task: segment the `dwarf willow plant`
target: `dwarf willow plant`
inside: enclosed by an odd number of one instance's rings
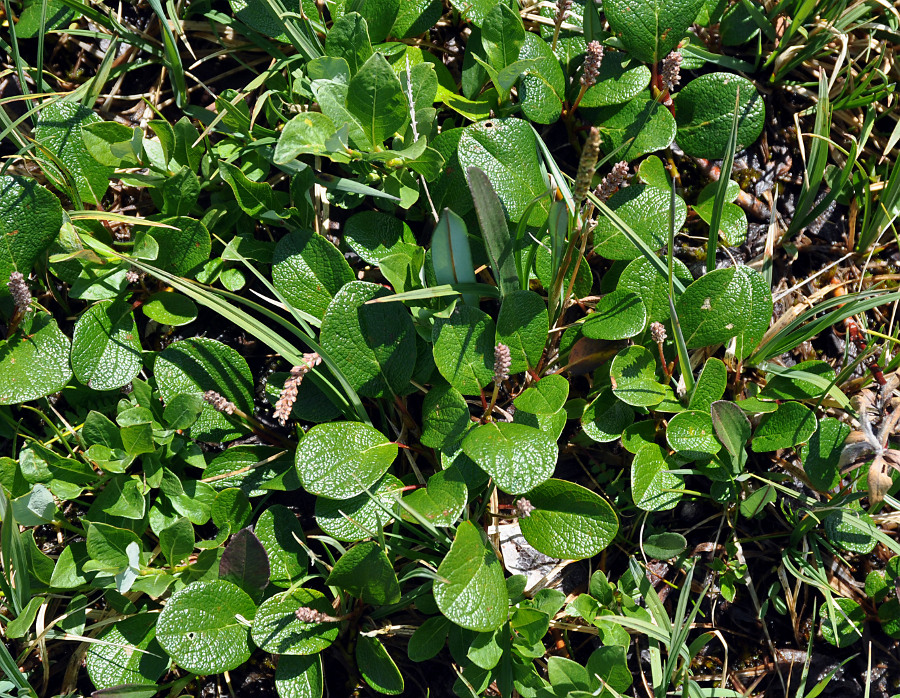
[[[785,369],[771,361],[832,324],[897,298],[881,290],[845,296],[773,325],[771,285],[754,267],[737,264],[716,268],[716,249],[744,242],[748,223],[728,176],[682,199],[659,152],[676,144],[688,158],[728,159],[761,136],[763,99],[751,80],[716,68],[682,83],[680,71],[733,62],[691,44],[689,26],[714,22],[703,0],[656,2],[559,3],[560,14],[528,31],[516,6],[505,2],[452,2],[456,18],[470,27],[459,85],[441,61],[411,41],[441,17],[439,3],[331,2],[329,16],[305,0],[288,7],[276,2],[231,2],[232,15],[208,9],[205,17],[240,31],[273,60],[245,89],[220,92],[211,111],[190,106],[170,18],[155,1],[169,74],[180,119],[152,118],[143,129],[103,120],[90,108],[104,83],[94,78],[68,97],[34,96],[32,139],[5,117],[5,132],[44,176],[0,175],[0,308],[9,325],[0,349],[1,433],[16,449],[0,459],[4,632],[13,649],[0,648],[5,690],[31,695],[41,676],[36,654],[47,639],[84,643],[86,673],[96,688],[147,696],[183,690],[195,676],[234,671],[259,651],[277,658],[274,683],[281,696],[323,696],[324,685],[398,695],[408,688],[393,638],[401,628],[410,636],[405,661],[428,661],[448,649],[458,670],[455,693],[536,696],[619,694],[632,690],[629,630],[648,642],[657,696],[677,687],[695,695],[714,695],[691,678],[692,659],[711,637],[686,640],[703,598],[690,599],[693,568],[683,579],[674,624],[635,560],[615,584],[600,570],[573,600],[538,579],[508,573],[496,550],[499,519],[515,519],[528,546],[554,561],[590,559],[609,548],[620,534],[620,518],[666,512],[686,498],[704,498],[750,520],[782,494],[809,506],[821,528],[803,529],[818,542],[860,552],[880,535],[848,491],[847,506],[824,507],[755,474],[751,455],[797,449],[811,487],[826,493],[840,481],[846,425],[818,410],[823,400],[849,405],[833,367],[820,360]],[[673,240],[690,213],[710,225],[707,273],[695,275],[676,255]],[[608,492],[560,467],[585,453],[609,476],[601,448],[621,441],[625,476]],[[585,662],[546,654],[549,633],[588,627],[601,639]],[[114,16],[68,0],[43,18],[54,26],[85,17],[147,51]],[[824,639],[843,647],[861,611],[827,594],[822,613]],[[571,187],[541,134],[560,121],[583,153]],[[663,560],[684,556],[688,542],[679,534],[654,533],[640,543],[644,555]],[[872,594],[894,634],[900,613],[886,591],[897,575],[896,565],[871,580]],[[144,194],[153,212],[110,213],[111,184]],[[747,580],[745,564],[718,567],[720,593],[731,600]],[[824,150],[816,148],[803,196],[803,215],[811,214]],[[244,332],[243,350],[218,333],[220,316]],[[67,544],[50,557],[38,546],[54,528]],[[280,363],[260,381],[259,353],[275,354]],[[323,223],[338,208],[346,211],[336,240]],[[267,98],[249,107],[244,97],[265,85]],[[761,389],[748,380],[748,366],[769,377]]]

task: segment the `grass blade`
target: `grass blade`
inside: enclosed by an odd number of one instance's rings
[[[731,130],[725,148],[725,155],[716,189],[708,239],[706,267],[708,273],[715,269],[716,254],[722,217],[727,189],[730,182],[734,160],[739,120],[740,87],[737,87]],[[674,197],[671,208],[674,212]]]
[[[496,282],[503,296],[507,295],[518,289],[519,281],[515,261],[515,251],[502,205],[488,178],[480,168],[471,166],[466,169],[468,185],[471,193]]]

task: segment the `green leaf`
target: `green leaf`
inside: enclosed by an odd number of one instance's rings
[[[458,528],[456,536],[450,550],[438,568],[438,579],[434,584],[434,597],[440,611],[452,622],[464,628],[482,632],[493,631],[507,621],[509,601],[502,565],[493,549],[487,542],[483,533],[469,521],[463,521]]]
[[[293,466],[293,458],[282,451],[271,447],[255,445],[236,445],[215,456],[203,472],[203,479],[208,482],[218,491],[230,488],[240,489],[247,497],[256,497],[264,495],[271,489],[284,489],[275,484],[276,480],[283,479],[289,470],[288,480],[293,484],[287,489],[293,489],[299,486]]]
[[[428,617],[415,631],[408,642],[408,655],[410,660],[414,662],[426,661],[436,656],[444,647],[450,627],[450,622],[442,616]]]
[[[387,472],[375,485],[368,489],[374,497],[365,492],[348,499],[331,499],[323,497],[317,497],[314,512],[317,525],[327,534],[341,541],[354,542],[373,536],[377,536],[391,521],[399,509],[397,502],[403,486],[400,480]]]
[[[163,401],[167,403],[180,394],[201,394],[210,390],[217,392],[248,414],[253,412],[253,377],[244,359],[233,349],[218,341],[201,337],[197,337],[174,342],[155,356],[153,370]],[[193,439],[213,441],[226,441],[236,438],[245,432],[245,428],[216,410],[211,404],[205,404],[199,419],[188,432]]]
[[[374,53],[351,79],[347,88],[346,108],[358,121],[370,147],[374,149],[379,146],[389,137],[405,127],[409,119],[409,105],[399,79],[381,53]]]
[[[439,372],[453,386],[465,395],[480,395],[481,388],[492,380],[493,372],[495,337],[494,321],[485,313],[476,307],[465,305],[458,305],[448,318],[436,318],[433,329],[434,359]]]
[[[481,25],[481,42],[488,61],[495,70],[499,71],[516,61],[525,39],[526,32],[519,13],[503,3],[497,3],[486,15]]]
[[[323,237],[311,231],[303,230],[287,234],[279,240],[273,255],[272,283],[290,304],[300,310],[322,319],[329,304],[344,285],[354,280],[354,275],[345,258],[335,246]]]
[[[858,500],[853,505],[834,511],[825,518],[824,527],[829,539],[847,551],[867,555],[872,552],[878,542],[875,535],[878,531],[870,516],[862,512]]]
[[[355,75],[366,61],[371,57],[373,53],[367,20],[356,12],[348,12],[335,20],[326,37],[325,49],[328,56],[344,59],[349,67],[350,75]]]
[[[398,603],[401,594],[399,583],[395,572],[383,548],[373,541],[366,541],[354,546],[341,556],[332,569],[325,583],[340,588],[370,605],[384,605]]]
[[[381,694],[394,695],[401,694],[404,690],[404,680],[400,671],[380,641],[375,637],[361,635],[357,641],[356,652],[356,662],[361,675],[368,685]]]
[[[846,648],[862,638],[867,614],[858,603],[848,598],[837,597],[832,599],[831,603],[823,603],[820,608],[821,627],[822,635],[826,642],[838,648]]]
[[[90,644],[84,661],[90,680],[99,691],[124,684],[155,686],[158,678],[168,669],[168,659],[156,639],[157,614],[142,613],[119,621],[103,630],[97,637],[100,642]]]
[[[509,346],[511,358],[510,374],[513,375],[538,365],[548,338],[549,328],[549,316],[544,299],[535,292],[528,290],[518,290],[504,296],[497,319],[496,332],[496,342]]]
[[[418,248],[415,237],[407,224],[402,220],[379,211],[366,211],[349,216],[344,226],[343,238],[352,250],[367,263],[378,265],[387,257],[398,254],[413,255]]]
[[[724,394],[727,383],[727,369],[722,361],[716,358],[712,358],[707,360],[696,383],[689,401],[689,409],[708,413],[714,402],[721,399]]]
[[[808,380],[804,380],[802,374],[807,373],[820,378],[826,385],[835,381],[836,374],[833,368],[825,361],[817,360],[812,360],[799,363],[779,375],[773,376],[768,382],[758,396],[762,399],[802,400],[818,398],[825,392],[822,386]]]
[[[667,148],[676,137],[676,122],[669,110],[652,98],[648,92],[644,92],[626,103],[588,109],[584,110],[586,115],[598,128],[601,134],[601,147],[606,154],[615,153],[614,157],[618,160],[632,161],[647,153]]]
[[[654,187],[634,184],[615,193],[606,204],[652,249],[656,250],[667,246],[669,228],[670,192]],[[595,252],[608,259],[632,260],[641,256],[640,250],[621,233],[607,217],[600,217],[594,231]],[[680,196],[676,197],[675,226],[676,231],[682,226],[686,218],[687,208]]]
[[[466,225],[461,217],[449,209],[445,207],[435,228],[431,242],[431,259],[433,266],[435,279],[439,285],[448,284],[475,283],[476,279],[471,254]],[[478,295],[468,293],[461,296],[464,304],[478,308]]]
[[[430,390],[423,400],[422,412],[423,416],[421,442],[425,446],[439,450],[443,450],[458,443],[470,425],[470,413],[464,397],[458,390],[451,386],[441,383]]]
[[[297,159],[301,155],[307,154],[327,157],[332,151],[330,142],[337,129],[329,117],[321,112],[308,111],[300,114],[291,119],[285,126],[280,135],[274,153],[274,163],[279,164],[285,164]],[[345,19],[346,15],[337,22]]]
[[[659,560],[668,560],[676,557],[682,554],[687,548],[688,543],[684,536],[676,532],[666,532],[653,535],[647,537],[643,544],[644,553],[649,557]]]
[[[817,426],[816,416],[810,409],[798,402],[786,402],[779,405],[776,411],[763,416],[754,434],[752,441],[752,451],[757,452],[766,452],[784,448],[789,448],[807,442],[816,430]]]
[[[591,339],[616,340],[633,337],[643,331],[647,321],[647,311],[640,297],[636,294],[624,289],[618,289],[603,297],[582,327],[583,335]]]
[[[499,0],[450,0],[450,4],[458,11],[463,18],[477,27],[480,27],[488,14],[498,3]]]
[[[277,693],[280,698],[322,698],[324,690],[324,683],[322,661],[320,653],[312,656],[284,655],[279,658],[274,679]]]
[[[694,281],[676,301],[675,306],[682,329],[686,345],[690,349],[722,343],[742,332],[748,323],[748,309],[747,299],[753,294],[748,276],[737,271],[737,266],[712,271]]]
[[[211,250],[211,240],[209,232],[201,222],[188,217],[171,217],[160,220],[171,228],[156,227],[140,229],[159,244],[159,254],[156,260],[157,266],[180,276],[192,275],[197,272],[209,258]]]
[[[635,5],[626,0],[606,0],[603,10],[613,32],[620,34],[623,42],[631,55],[646,63],[656,64],[675,49],[700,11],[704,0],[648,0]]]
[[[675,415],[669,423],[666,433],[666,437],[670,446],[682,456],[693,459],[700,459],[714,455],[723,447],[716,438],[711,417],[708,413],[689,410]]]
[[[468,494],[465,478],[457,467],[452,466],[430,476],[426,487],[417,489],[403,498],[404,504],[433,525],[441,527],[452,526],[460,516],[467,502]],[[419,520],[404,509],[400,512],[403,519],[415,523]]]
[[[280,42],[285,42],[289,40],[284,28],[285,19],[279,17],[274,7],[268,3],[257,0],[229,0],[232,9],[239,20],[264,36]],[[288,11],[298,12],[301,4],[298,0],[287,0],[283,3]],[[305,11],[309,10],[306,0],[303,3]],[[316,16],[315,11],[311,16]]]
[[[399,39],[416,37],[428,31],[441,17],[443,10],[440,0],[406,0],[401,2],[397,18],[391,30],[391,35]]]
[[[333,622],[311,623],[299,621],[294,614],[300,607],[307,607],[324,614],[334,616],[334,610],[325,595],[316,590],[297,588],[292,591],[282,592],[274,595],[261,604],[253,621],[251,632],[253,640],[260,649],[273,654],[286,655],[313,655],[331,645],[337,637],[341,625]]]
[[[671,188],[671,180],[665,166],[660,158],[655,155],[650,155],[642,161],[638,169],[637,174],[640,181],[648,185],[667,190]]]
[[[359,494],[376,483],[391,465],[397,455],[397,446],[386,439],[380,432],[365,424],[350,422],[335,422],[313,426],[300,443],[296,451],[295,461],[301,482],[306,490],[312,493],[335,499],[345,499]]]
[[[684,487],[680,476],[668,472],[674,468],[671,461],[660,446],[656,444],[648,444],[640,449],[634,458],[631,468],[631,488],[633,500],[638,507],[647,511],[666,511],[675,507],[683,494],[679,490]]]
[[[738,266],[736,273],[745,277],[749,282],[750,294],[743,299],[744,305],[747,309],[748,317],[746,325],[736,338],[735,356],[741,359],[748,357],[758,346],[769,326],[772,317],[773,307],[773,301],[769,284],[764,276],[756,270],[746,266]]]
[[[825,417],[819,421],[817,428],[808,443],[804,445],[801,451],[801,458],[804,469],[813,487],[823,492],[827,492],[837,485],[840,479],[840,461],[841,449],[850,431],[849,426],[832,417]]]
[[[416,332],[408,310],[401,303],[366,303],[372,299],[389,295],[386,288],[369,282],[353,281],[343,286],[328,306],[322,322],[320,340],[321,346],[328,354],[341,360],[341,367],[351,386],[362,395],[369,397],[382,397],[404,393],[413,374],[416,358]]]
[[[170,525],[160,531],[159,538],[160,547],[170,566],[180,565],[194,550],[195,541],[193,524],[185,517],[179,517]]]
[[[391,30],[403,0],[348,0],[345,4],[345,9],[359,12],[367,22],[373,42],[382,42],[391,34]]]
[[[86,147],[91,156],[101,164],[111,167],[132,167],[141,165],[138,156],[140,152],[142,135],[140,129],[134,129],[113,121],[99,121],[82,126],[82,137]]]
[[[739,406],[729,401],[720,400],[715,402],[711,405],[711,415],[715,431],[718,438],[732,456],[737,459],[743,452],[746,444],[750,437],[751,427],[749,420]]]
[[[651,76],[649,68],[635,61],[626,52],[614,52],[607,49],[599,70],[596,83],[586,91],[580,103],[581,107],[598,107],[626,103],[632,100],[648,87]],[[573,83],[572,90],[580,90],[580,83]],[[572,96],[573,101],[577,95],[577,91]]]
[[[283,208],[278,201],[275,190],[266,182],[256,182],[249,179],[240,168],[221,160],[218,164],[219,172],[223,180],[230,186],[241,209],[249,216],[255,219],[276,222],[283,217]]]
[[[476,167],[472,166],[466,169],[467,178],[487,251],[491,261],[491,266],[502,296],[506,296],[518,289],[519,284],[515,258],[514,240],[511,236],[502,205],[485,173]]]
[[[773,503],[776,499],[777,492],[772,485],[766,485],[754,491],[741,503],[740,508],[741,515],[749,519],[761,517],[767,505]]]
[[[527,516],[518,518],[521,530],[527,541],[539,551],[553,558],[568,559],[583,559],[597,554],[610,544],[618,531],[618,521],[615,513],[607,501],[593,492],[574,483],[551,478],[524,496],[536,508]]]
[[[610,377],[612,381],[612,390],[616,397],[629,405],[641,407],[648,407],[658,404],[663,398],[665,394],[664,386],[656,380],[656,360],[647,349],[638,345],[627,348],[618,353],[611,363],[610,372]]]
[[[668,299],[668,279],[660,274],[645,257],[639,256],[631,261],[621,274],[617,286],[617,290],[624,290],[638,295],[646,308],[648,322],[666,322],[671,314]],[[685,264],[680,259],[673,259],[674,275],[687,285],[693,280]],[[662,257],[663,262],[667,263],[666,257]]]
[[[518,96],[524,116],[532,122],[543,124],[552,124],[558,120],[562,112],[562,104],[565,88],[565,76],[556,57],[548,44],[535,33],[526,32],[524,43],[520,49],[518,59],[532,61],[532,66],[521,78],[518,89]]]
[[[723,205],[719,228],[719,237],[729,246],[738,246],[746,240],[748,225],[746,214],[739,206],[726,201]],[[712,225],[715,201],[714,196],[718,182],[711,182],[701,193],[698,197],[698,203],[693,206],[694,211],[707,223]],[[729,180],[729,184],[737,185]]]
[[[234,669],[249,660],[252,649],[247,628],[236,616],[252,621],[257,609],[249,595],[234,584],[221,580],[195,582],[174,593],[159,616],[157,624],[157,641],[181,668],[199,674],[213,674]]]
[[[188,324],[197,318],[198,313],[196,305],[192,300],[178,293],[167,291],[161,291],[151,295],[141,308],[147,317],[163,325],[180,326]]]
[[[107,190],[114,168],[99,163],[87,150],[82,135],[82,128],[88,124],[100,122],[100,118],[90,110],[72,101],[57,101],[45,105],[41,109],[35,126],[34,139],[64,166],[74,182],[79,196],[86,203],[98,204]],[[38,159],[50,166],[51,172],[55,170],[54,163],[39,149],[35,151]]]
[[[463,171],[470,166],[477,166],[486,174],[505,209],[507,217],[514,223],[520,221],[532,199],[545,193],[546,186],[538,156],[534,132],[528,122],[514,118],[484,120],[468,126],[459,141],[458,158]],[[543,200],[532,209],[527,222],[531,225],[540,225],[547,219],[548,201]]]
[[[764,124],[765,108],[761,97],[750,80],[732,73],[710,73],[690,81],[675,97],[675,118],[678,128],[677,137],[678,145],[690,156],[721,160],[725,155],[725,148],[733,122],[737,91],[740,90],[740,102],[738,106],[738,126],[736,150],[740,151],[750,145],[759,137]]]
[[[559,449],[554,439],[538,429],[521,424],[500,422],[491,422],[471,429],[461,444],[465,454],[494,479],[499,489],[509,494],[519,494],[529,491],[549,478],[555,469]]]
[[[104,301],[90,307],[77,321],[73,333],[71,352],[71,364],[77,379],[93,390],[109,390],[121,387],[130,382],[142,368],[141,349],[138,329],[130,305],[123,302]]]
[[[607,388],[600,392],[594,400],[587,408],[582,417],[582,426],[585,434],[593,440],[602,443],[614,441],[621,437],[624,430],[634,422],[634,412],[630,406],[616,397],[611,389]]]
[[[563,409],[569,392],[569,382],[562,375],[552,374],[543,377],[515,398],[514,403],[517,411],[521,410],[529,413],[551,415],[556,413]]]
[[[15,334],[11,339],[0,342],[0,405],[9,405],[25,402],[58,392],[67,384],[73,373],[69,364],[69,339],[60,331],[56,322],[50,315],[42,313],[34,318],[29,335]]]
[[[296,515],[282,505],[273,505],[264,511],[255,525],[255,533],[266,551],[270,566],[270,582],[276,586],[286,588],[305,573],[307,554],[298,540],[304,540],[302,527]]]
[[[63,223],[62,208],[58,198],[31,179],[2,175],[0,179],[0,276],[4,281],[0,286],[0,298],[8,298],[10,293],[7,283],[12,272],[19,271],[27,278],[36,259],[59,235]]]

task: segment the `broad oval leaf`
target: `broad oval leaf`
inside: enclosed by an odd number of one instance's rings
[[[613,393],[621,400],[630,405],[640,407],[649,407],[660,403],[665,395],[665,387],[656,380],[656,360],[650,352],[642,346],[636,345],[627,348],[618,353],[611,363],[610,372]]]
[[[391,465],[397,454],[397,447],[371,426],[354,422],[334,422],[313,426],[300,443],[296,451],[295,461],[301,482],[306,490],[311,493],[335,499],[345,499],[359,494],[376,483]]]
[[[311,231],[303,230],[287,234],[279,240],[273,255],[272,283],[288,302],[296,308],[321,319],[333,298],[344,285],[354,280],[353,272],[343,255],[335,246],[323,237]]]
[[[589,315],[582,328],[583,335],[591,339],[616,340],[632,337],[643,331],[647,321],[647,311],[640,297],[633,292],[623,289],[618,289],[603,297],[597,305],[593,314]]]
[[[678,127],[677,142],[686,153],[692,156],[713,159],[723,158],[734,118],[735,101],[739,89],[741,97],[738,106],[738,130],[735,150],[740,151],[753,143],[759,136],[764,125],[765,109],[762,98],[751,81],[743,77],[730,73],[710,73],[692,80],[675,97],[675,117]]]
[[[471,426],[469,409],[464,397],[457,389],[441,382],[432,388],[424,398],[422,408],[422,426],[421,443],[427,447],[442,450],[458,443],[467,429]]]
[[[381,146],[387,138],[405,127],[409,119],[409,105],[400,81],[382,53],[376,52],[364,63],[349,82],[346,97],[346,109],[358,122],[371,149]]]
[[[531,490],[551,476],[556,466],[558,451],[557,443],[541,430],[521,424],[501,422],[490,422],[470,430],[462,443],[463,452],[493,478],[499,489],[510,494],[520,494]]]
[[[362,395],[369,397],[388,397],[394,394],[403,394],[413,374],[416,360],[416,332],[408,310],[402,303],[367,303],[373,299],[391,294],[383,286],[367,282],[353,281],[343,286],[328,306],[322,322],[320,340],[322,347],[338,362],[351,385]]]
[[[681,477],[670,472],[675,467],[659,445],[654,443],[643,446],[634,457],[631,468],[631,488],[633,500],[638,507],[647,511],[664,511],[674,508],[683,495],[678,489],[683,488],[683,481]]]
[[[606,204],[652,249],[660,249],[667,245],[669,226],[670,192],[656,187],[634,184],[615,193]],[[601,215],[594,230],[595,251],[607,259],[622,260],[631,260],[641,256],[639,249],[615,227],[609,219]],[[679,229],[686,219],[687,208],[683,200],[676,196],[675,203],[675,230]]]
[[[361,635],[358,639],[356,649],[356,663],[365,682],[379,693],[389,695],[398,695],[404,692],[404,680],[402,674],[382,643],[376,637]]]
[[[324,681],[321,654],[307,656],[295,655],[284,655],[279,658],[274,679],[277,693],[280,698],[322,698],[324,691]]]
[[[313,655],[331,645],[338,635],[340,624],[333,622],[311,623],[298,620],[294,613],[303,606],[327,615],[334,615],[334,610],[322,592],[310,589],[298,588],[291,591],[280,592],[262,603],[257,611],[250,631],[254,642],[263,650],[274,654],[287,655]]]
[[[270,580],[273,585],[281,587],[288,587],[306,572],[307,553],[297,539],[304,540],[303,531],[298,517],[283,505],[272,505],[261,514],[255,526],[254,532],[266,551],[270,567]]]
[[[779,405],[776,411],[763,416],[753,436],[751,443],[753,452],[765,452],[785,448],[789,448],[807,442],[817,429],[817,420],[814,412],[801,403],[790,401]]]
[[[742,332],[748,323],[747,299],[752,293],[749,278],[743,273],[738,273],[736,266],[712,271],[694,281],[676,301],[676,311],[681,324],[685,342],[689,349],[722,343]]]
[[[155,685],[157,680],[167,669],[169,662],[156,639],[157,614],[142,613],[121,620],[106,628],[97,638],[100,642],[91,644],[84,660],[90,679],[98,690],[126,684]]]
[[[615,152],[614,159],[632,161],[645,154],[667,148],[676,137],[676,121],[667,109],[646,92],[625,103],[585,110],[586,116],[597,126],[601,134],[601,145],[604,152],[608,154]]]
[[[327,585],[337,587],[360,599],[366,604],[375,605],[395,604],[400,600],[401,592],[396,574],[384,549],[374,541],[366,541],[353,546],[342,555],[335,564],[326,580]]]
[[[716,438],[710,413],[689,410],[675,415],[670,422],[666,431],[666,437],[670,446],[681,455],[688,458],[700,459],[715,455],[722,448],[722,444]]]
[[[155,239],[159,246],[159,251],[155,265],[180,276],[191,275],[197,272],[209,258],[211,250],[211,237],[203,222],[183,216],[162,218],[160,222],[173,227],[167,228],[160,227],[144,228],[145,234]]]
[[[580,103],[581,107],[598,107],[625,103],[636,97],[648,87],[651,77],[649,68],[633,60],[629,54],[624,52],[614,52],[607,49],[599,70],[596,83],[586,91]],[[580,87],[580,82],[573,82],[572,87],[575,92],[571,97],[573,101]]]
[[[73,333],[71,352],[72,367],[78,380],[93,390],[111,390],[128,384],[142,368],[141,349],[138,330],[130,305],[123,302],[104,301],[96,304],[83,313],[76,323]]]
[[[522,534],[534,548],[548,556],[561,559],[583,559],[597,554],[609,545],[618,531],[618,523],[616,515],[609,503],[597,494],[574,483],[551,478],[524,496],[535,508],[530,514],[519,519]]]
[[[485,313],[476,307],[459,304],[448,318],[436,318],[432,331],[434,360],[438,370],[447,381],[464,395],[476,395],[492,380],[495,342],[495,330],[494,321]]]
[[[344,227],[343,238],[353,251],[367,263],[378,265],[384,258],[398,254],[412,255],[418,247],[415,237],[407,224],[399,218],[377,211],[363,211],[348,218]]]
[[[518,94],[523,114],[531,121],[543,124],[555,123],[562,113],[562,100],[565,88],[565,77],[557,59],[547,43],[536,34],[526,31],[524,43],[519,52],[519,60],[534,60],[534,66],[520,79]]]
[[[452,526],[459,517],[467,503],[468,493],[465,479],[459,468],[451,466],[445,470],[437,472],[429,477],[426,487],[417,489],[402,499],[404,504],[435,526]],[[416,523],[419,520],[405,508],[402,511],[402,519]]]
[[[646,0],[636,3],[625,0],[604,0],[603,9],[612,30],[621,35],[622,41],[633,56],[646,63],[656,64],[676,48],[704,4],[704,0]]]
[[[614,441],[622,436],[623,431],[633,423],[635,414],[632,408],[614,395],[611,389],[607,388],[600,392],[594,400],[587,408],[582,417],[582,427],[585,434],[593,440],[602,443]]]
[[[518,290],[504,297],[497,319],[496,334],[496,342],[509,346],[511,357],[510,374],[515,374],[537,366],[546,344],[549,331],[549,316],[544,299],[535,292],[528,290]]]
[[[668,296],[668,281],[645,257],[641,256],[632,260],[624,270],[619,278],[617,288],[629,291],[639,296],[647,310],[647,318],[649,322],[664,322],[669,319],[670,311]],[[675,276],[687,286],[692,280],[690,273],[684,263],[678,259],[673,259],[673,268]],[[662,256],[662,262],[667,263],[667,259]]]
[[[189,297],[170,291],[161,291],[151,295],[141,308],[145,315],[151,319],[163,325],[180,326],[188,324],[197,318],[198,312],[196,304]]]
[[[286,124],[279,137],[274,154],[274,163],[279,164],[285,164],[304,154],[327,156],[330,150],[326,143],[334,134],[336,129],[330,118],[320,112],[308,111],[297,115]]]
[[[441,613],[452,622],[464,628],[481,632],[493,631],[507,621],[509,599],[502,566],[493,549],[486,541],[483,533],[468,520],[459,525],[452,547],[437,569],[438,580],[434,582],[434,598]]]
[[[392,520],[399,508],[397,501],[400,496],[403,485],[401,481],[390,473],[386,473],[375,485],[369,488],[374,498],[364,492],[348,499],[331,499],[323,496],[316,499],[314,512],[317,525],[327,534],[341,541],[354,542],[378,535]]]
[[[248,661],[252,650],[247,627],[241,621],[251,621],[258,610],[249,595],[231,582],[217,580],[195,582],[174,593],[159,616],[156,630],[158,642],[181,668],[199,674],[214,674],[233,669]]]
[[[564,376],[557,374],[551,374],[542,378],[524,391],[513,400],[517,411],[522,410],[534,414],[540,414],[549,415],[554,414],[562,410],[569,393],[569,383]]]
[[[34,318],[29,337],[17,332],[11,339],[0,342],[0,405],[9,405],[25,402],[58,392],[66,385],[73,375],[69,360],[70,346],[69,339],[61,332],[56,322],[50,315],[42,313]]]

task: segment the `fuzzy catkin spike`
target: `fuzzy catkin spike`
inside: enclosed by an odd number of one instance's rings
[[[520,518],[528,518],[536,508],[529,500],[524,497],[522,497],[515,501],[515,505],[517,516]]]
[[[218,411],[229,415],[233,414],[236,408],[233,402],[228,400],[216,391],[208,390],[203,395],[203,399],[214,407]]]
[[[653,322],[650,326],[651,337],[655,343],[660,344],[664,343],[667,338],[667,333],[664,325],[659,322]]]
[[[678,51],[673,51],[663,59],[659,73],[661,81],[670,92],[680,83],[680,68],[682,61],[682,56]]]
[[[315,366],[321,363],[321,358],[315,351],[303,355],[304,364],[292,367],[290,375],[285,382],[278,400],[274,409],[274,416],[283,426],[288,421],[293,406],[296,400],[299,388],[304,376]]]
[[[310,623],[319,624],[333,619],[326,614],[309,607],[300,607],[295,611],[295,615],[298,620],[305,623]]]
[[[605,176],[596,189],[595,194],[598,199],[604,203],[619,189],[627,185],[627,181],[629,176],[628,165],[627,161],[620,161],[613,167],[611,172]]]
[[[604,46],[598,41],[595,40],[588,43],[581,81],[582,86],[588,88],[596,84],[604,53]]]
[[[499,342],[495,348],[494,374],[493,379],[497,385],[508,378],[511,365],[511,355],[509,347]]]
[[[592,179],[599,154],[599,147],[600,135],[598,127],[592,127],[589,132],[588,137],[583,148],[576,176],[573,192],[573,198],[578,206],[585,198]]]
[[[561,25],[564,21],[567,13],[571,6],[573,0],[557,0],[557,20],[556,18],[557,25]]]
[[[30,306],[33,298],[22,273],[18,271],[14,271],[10,275],[8,283],[8,288],[12,296],[15,306],[17,312],[24,313]]]

